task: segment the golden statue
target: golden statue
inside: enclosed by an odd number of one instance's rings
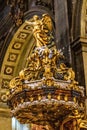
[[[44,46],[50,43],[53,37],[52,36],[52,23],[51,19],[48,14],[44,14],[43,16],[42,14],[42,19],[39,18],[38,15],[34,15],[33,17],[33,21],[32,22],[30,21],[25,21],[27,24],[28,22],[28,24],[33,26],[33,34],[36,41],[36,46],[39,47]]]
[[[75,77],[75,72],[71,69],[73,68],[69,68],[67,71],[66,75],[64,77],[65,80],[69,80],[74,81]]]

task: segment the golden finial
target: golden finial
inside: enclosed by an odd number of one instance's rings
[[[66,101],[68,101],[68,96],[66,94],[64,97],[65,102]]]
[[[25,102],[23,101],[25,100],[21,98],[21,103]]]
[[[74,97],[73,100],[76,104],[76,97]]]
[[[25,70],[21,70],[19,73],[19,75],[20,79],[24,79],[25,78],[24,71]]]
[[[80,106],[83,107],[83,103],[80,103]]]
[[[48,96],[47,96],[50,101],[51,98],[51,94],[49,92]]]
[[[38,99],[40,102],[41,98],[42,98],[40,94],[38,95]]]
[[[59,96],[58,94],[57,99],[60,100],[60,95]]]
[[[33,97],[31,95],[30,99],[31,103],[33,101]]]

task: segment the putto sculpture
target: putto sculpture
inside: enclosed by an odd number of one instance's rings
[[[63,62],[61,62],[64,58],[63,54],[54,47],[49,49],[48,45],[52,43],[53,39],[53,32],[52,21],[49,15],[47,14],[43,14],[41,19],[39,16],[35,15],[32,20],[33,21],[25,21],[25,23],[31,25],[33,28],[33,35],[36,41],[36,47],[31,55],[27,58],[28,62],[28,67],[20,71],[18,77],[16,77],[11,80],[9,85],[10,89],[10,93],[8,99],[8,105],[10,106],[12,114],[15,117],[22,123],[31,123],[39,125],[46,126],[47,129],[51,130],[67,130],[67,128],[70,130],[74,130],[73,128],[75,128],[75,130],[78,130],[81,128],[87,128],[87,121],[85,120],[85,116],[84,111],[85,113],[84,92],[84,88],[78,85],[78,83],[75,79],[75,73],[72,68],[68,68]]]

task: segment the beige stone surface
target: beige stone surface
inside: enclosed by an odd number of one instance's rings
[[[12,130],[12,126],[10,125],[12,124],[11,122],[12,118],[11,120],[10,108],[9,110],[6,106],[6,104],[0,103],[0,130]]]
[[[4,117],[0,117],[0,130],[12,130],[11,123],[11,118],[9,117],[10,118]]]

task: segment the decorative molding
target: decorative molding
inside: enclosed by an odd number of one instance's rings
[[[17,31],[14,35],[7,49],[7,51],[4,57],[4,59],[1,70],[1,76],[0,74],[1,78],[0,79],[1,89],[2,91],[3,89],[3,93],[1,90],[0,94],[1,95],[0,97],[0,101],[6,102],[7,98],[7,94],[9,87],[9,82],[16,74],[17,76],[17,68],[19,68],[18,71],[23,67],[24,64],[26,67],[27,62],[28,61],[24,60],[25,59],[31,54],[33,49],[35,45],[35,40],[32,35],[32,29],[29,25],[28,26],[25,22]],[[20,63],[23,62],[23,65]],[[22,59],[23,58],[23,61]]]

